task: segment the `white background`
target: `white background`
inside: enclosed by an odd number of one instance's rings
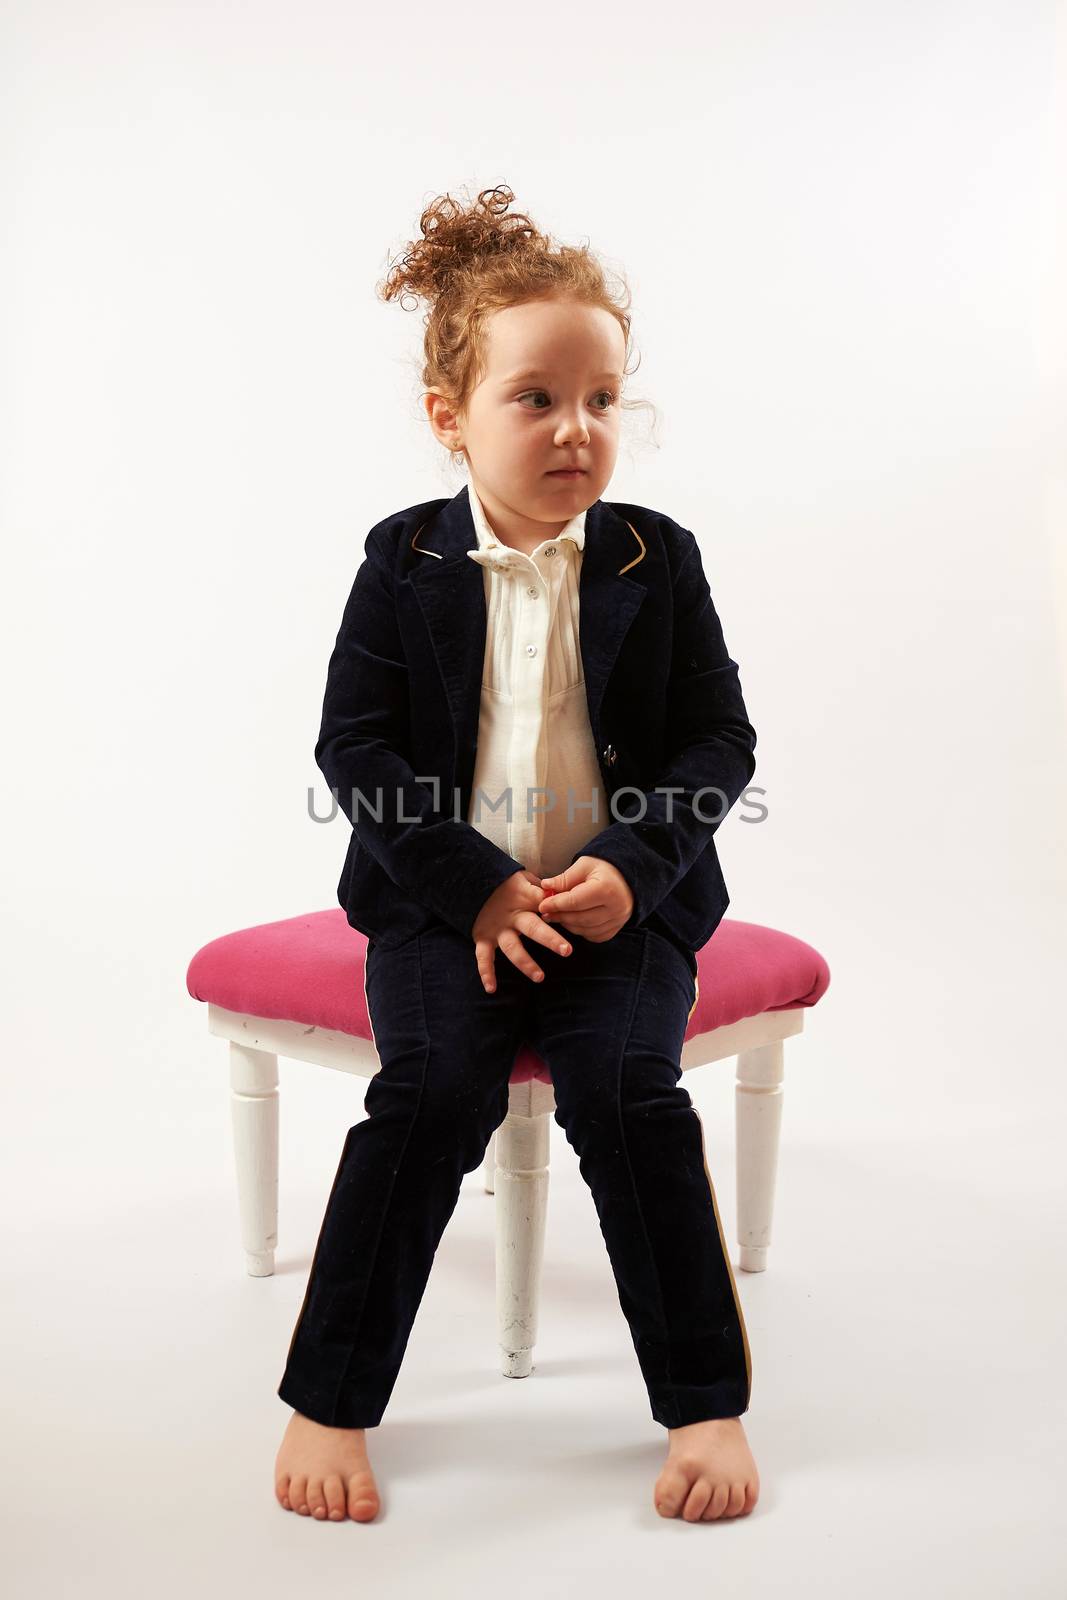
[[[130,1593],[185,1594],[203,1562],[268,1594],[361,1574],[402,1593],[587,1588],[606,1561],[620,1595],[686,1577],[698,1560],[724,1593],[890,1594],[923,1573],[931,1592],[1059,1594],[1052,1475],[1063,1457],[1062,1199],[1067,623],[1067,222],[1067,8],[1049,3],[851,3],[372,8],[320,4],[38,4],[0,10],[0,508],[4,531],[6,1200],[9,1559],[28,1593],[118,1593],[112,1553],[124,1545]],[[825,954],[833,982],[788,1052],[776,1231],[766,1275],[738,1275],[753,1344],[755,1392],[746,1426],[762,1475],[758,1509],[729,1526],[664,1523],[650,1505],[665,1438],[649,1417],[590,1198],[555,1125],[541,1372],[512,1386],[494,1368],[491,1201],[471,1174],[439,1255],[374,1460],[391,1509],[376,1525],[323,1531],[274,1503],[271,1465],[288,1411],[274,1395],[345,1129],[360,1115],[365,1082],[283,1063],[281,1229],[276,1277],[244,1277],[234,1201],[225,1054],[183,981],[192,954],[222,932],[334,905],[348,825],[316,826],[306,810],[327,660],[368,528],[393,510],[460,489],[419,408],[422,317],[374,294],[431,197],[503,184],[553,238],[589,244],[630,286],[638,371],[626,391],[658,408],[630,413],[610,498],[651,505],[695,530],[754,725],[765,822],[741,805],[718,834],[733,916],[789,930]],[[732,1243],[732,1075],[726,1063],[688,1076]]]

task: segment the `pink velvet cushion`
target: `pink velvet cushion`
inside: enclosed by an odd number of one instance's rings
[[[340,906],[245,929],[216,938],[196,952],[187,971],[187,990],[192,997],[241,1014],[292,1021],[373,1041],[364,994],[365,937],[350,926]],[[789,934],[753,923],[725,918],[698,956],[699,996],[685,1036],[689,1038],[766,1011],[814,1005],[828,988],[830,975],[827,963],[814,948]],[[551,1083],[550,1071],[537,1053],[524,1044],[516,1059],[510,1081],[521,1082],[535,1077]]]

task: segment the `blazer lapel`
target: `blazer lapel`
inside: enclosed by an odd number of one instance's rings
[[[478,731],[487,622],[483,566],[466,554],[478,544],[466,486],[412,535],[413,564],[408,575],[429,631],[442,676],[453,723],[458,760],[456,782],[464,799],[472,783]],[[629,628],[648,591],[643,578],[644,543],[631,524],[600,499],[587,509],[579,589],[580,609],[579,632],[590,724],[596,739],[603,694]]]

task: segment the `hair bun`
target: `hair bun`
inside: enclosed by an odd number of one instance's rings
[[[436,197],[420,216],[420,238],[410,243],[379,290],[383,299],[390,300],[410,293],[434,303],[447,290],[456,286],[457,279],[487,258],[528,249],[543,250],[549,241],[525,215],[507,212],[515,197],[507,184],[480,191],[476,201],[466,206],[456,203],[448,193]]]

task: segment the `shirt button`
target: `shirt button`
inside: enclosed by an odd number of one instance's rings
[[[534,587],[529,587],[527,590],[527,594],[531,597],[537,598],[539,591]]]
[[[531,657],[535,656],[537,653],[537,646],[533,644],[528,644],[526,647],[526,654]]]
[[[545,554],[548,556],[553,556],[556,552],[556,547],[550,545],[545,548]]]

